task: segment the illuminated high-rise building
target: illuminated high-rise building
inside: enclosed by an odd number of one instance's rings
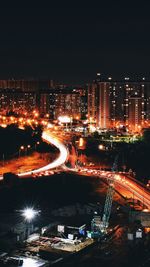
[[[14,113],[20,114],[24,112],[28,112],[29,113],[36,108],[37,104],[36,103],[36,93],[34,92],[23,92],[20,90],[10,89],[6,89],[4,90],[0,90],[0,112],[7,113],[11,111],[16,112]]]
[[[41,115],[43,115],[49,113],[49,106],[50,102],[49,104],[50,97],[49,99],[49,94],[45,93],[41,93],[40,96],[40,103],[39,110]]]
[[[103,128],[107,128],[119,126],[124,125],[128,126],[129,122],[129,101],[130,97],[137,93],[141,100],[141,124],[144,128],[150,119],[150,82],[143,79],[139,81],[130,81],[129,77],[121,81],[114,81],[110,79],[103,81],[99,79],[95,81],[90,85],[88,87],[88,116],[91,120],[98,127]]]
[[[31,113],[34,109],[41,111],[40,109],[42,109],[42,113],[45,113],[46,109],[46,103],[45,105],[46,97],[43,96],[45,92],[49,87],[49,86],[53,83],[49,81],[27,80],[17,80],[11,79],[13,80],[0,80],[0,112],[4,112],[4,113],[12,111],[18,114],[25,112]]]
[[[66,93],[64,92],[56,92],[55,103],[55,114],[54,116],[56,120],[59,116],[68,116],[73,118],[74,119],[80,119],[81,117],[81,103],[80,94],[75,92]]]
[[[23,80],[0,80],[0,112],[6,113],[13,111],[18,114],[25,112],[31,113],[35,109],[39,111],[40,115],[44,115],[48,113],[50,119],[56,119],[61,115],[68,115],[74,118],[88,119],[89,123],[100,128],[104,128],[108,129],[114,127],[125,125],[128,127],[131,121],[131,114],[129,111],[129,101],[132,102],[132,98],[136,93],[141,99],[141,116],[140,123],[142,127],[148,127],[150,120],[150,82],[145,80],[145,78],[138,81],[131,81],[128,77],[121,81],[113,81],[111,77],[106,80],[102,80],[101,75],[97,75],[97,79],[84,88],[82,87],[68,87],[63,84],[54,84],[53,81]]]
[[[106,129],[110,127],[110,83],[108,82],[101,82],[98,81],[94,82],[90,85],[88,87],[88,118],[90,122],[90,123],[94,123],[97,127],[102,128],[106,128]]]
[[[125,96],[125,92],[123,84],[120,82],[114,82],[110,83],[110,121],[111,127],[115,127],[120,124],[124,125],[125,121],[125,102],[124,104]]]
[[[142,126],[141,127],[142,121],[142,97],[135,93],[134,95],[129,97],[129,109],[128,124],[129,130],[134,132],[138,132],[140,131]]]
[[[99,108],[98,117],[98,127],[101,128],[107,129],[110,128],[110,83],[108,82],[100,82],[99,84],[98,82],[99,98],[98,104],[99,104],[98,110]]]
[[[89,119],[90,123],[93,123],[97,125],[95,126],[98,126],[98,122],[99,112],[98,108],[99,106],[99,93],[98,84],[96,82],[92,82],[94,83],[88,85],[88,121]]]

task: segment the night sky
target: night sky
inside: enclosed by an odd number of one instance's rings
[[[127,76],[135,78],[138,76],[148,76],[150,80],[150,6],[147,1],[140,1],[139,5],[136,1],[117,1],[99,1],[99,5],[91,1],[91,6],[86,5],[66,6],[55,5],[50,4],[46,6],[41,1],[41,6],[31,4],[28,6],[2,6],[0,10],[0,78],[28,78],[53,79],[62,82],[78,84],[94,79],[97,72],[102,73],[105,77],[111,76],[117,79]]]

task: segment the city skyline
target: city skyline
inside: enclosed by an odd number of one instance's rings
[[[88,123],[92,132],[101,129],[106,129],[126,127],[129,132],[141,132],[143,128],[148,128],[150,124],[150,81],[146,81],[145,77],[139,80],[132,81],[127,77],[121,81],[113,81],[111,77],[106,80],[101,79],[100,73],[98,74],[95,80],[90,83],[83,86],[68,86],[64,84],[58,84],[51,80],[44,81],[32,80],[0,80],[0,110],[3,115],[16,114],[16,116],[20,115],[24,115],[28,113],[32,116],[33,111],[39,112],[39,116],[43,117],[48,115],[50,120],[59,120],[59,116],[66,116],[74,120],[86,123]]]

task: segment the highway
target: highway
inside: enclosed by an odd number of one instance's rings
[[[110,171],[102,171],[94,170],[83,168],[78,169],[76,168],[70,169],[64,166],[63,170],[68,171],[72,171],[77,173],[80,175],[96,176],[102,179],[110,179],[114,182],[114,186],[118,192],[119,192],[124,196],[127,198],[133,198],[139,200],[150,210],[150,190],[140,183],[125,173],[114,173]],[[30,176],[34,174],[39,174],[50,170],[61,166],[67,161],[69,154],[68,150],[60,139],[57,138],[55,134],[54,136],[48,129],[43,130],[42,138],[43,140],[55,146],[59,151],[59,156],[54,161],[43,167],[33,170],[27,172],[19,173],[18,175],[19,177],[23,177]],[[2,180],[4,176],[0,176],[0,180]]]
[[[89,170],[85,168],[82,168],[78,173],[83,175],[94,176],[98,177],[102,179],[108,179],[112,180],[115,188],[119,192],[125,197],[128,198],[133,198],[139,200],[150,210],[150,190],[143,185],[139,182],[125,173],[119,173],[107,171],[99,171],[92,169],[94,170]]]
[[[58,167],[64,164],[68,157],[68,151],[64,144],[61,143],[59,139],[54,136],[48,131],[50,130],[44,130],[42,134],[42,139],[48,143],[49,143],[55,146],[59,151],[59,155],[57,159],[47,165],[42,167],[38,169],[32,170],[27,172],[23,172],[18,174],[19,177],[23,177],[30,176],[34,174],[41,174],[39,173],[44,172]],[[0,176],[0,180],[4,179],[3,178],[3,176]]]
[[[139,182],[134,179],[127,174],[125,173],[116,173],[104,171],[99,171],[99,175],[98,173],[99,178],[111,179],[114,183],[114,187],[122,194],[127,198],[133,198],[139,200],[150,210],[150,190],[143,185]],[[58,158],[53,162],[44,167],[41,168],[37,170],[34,170],[32,173],[38,173],[51,169],[55,168],[64,164],[66,161],[68,157],[68,151],[63,143],[51,134],[50,134],[48,130],[45,130],[43,133],[42,138],[46,141],[52,144],[58,148],[60,152],[60,154]],[[30,175],[31,173],[32,172],[27,172],[29,173],[24,173],[19,176]],[[93,171],[94,172],[89,175],[93,176],[92,175],[98,176],[94,169]],[[72,169],[77,172],[81,175],[84,172],[79,172],[78,169]]]
[[[33,174],[37,174],[43,172],[48,171],[48,170],[56,168],[64,164],[66,161],[68,157],[68,151],[64,144],[63,144],[55,137],[51,134],[50,134],[49,130],[44,130],[42,134],[42,139],[47,142],[55,146],[59,151],[59,155],[57,159],[45,166],[35,170],[30,171],[23,173],[18,174],[19,177],[33,175]]]

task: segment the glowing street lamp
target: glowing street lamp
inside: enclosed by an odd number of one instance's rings
[[[20,145],[19,154],[19,158],[22,150],[23,152],[25,148],[25,147],[22,145],[21,147]]]
[[[36,151],[37,147],[40,143],[38,140],[35,144],[35,149]]]
[[[46,117],[47,118],[49,118],[49,114],[47,112]]]
[[[104,146],[105,145],[101,144],[98,146],[99,150],[104,150]]]
[[[24,218],[27,222],[31,222],[36,216],[39,212],[40,211],[37,211],[32,208],[27,208],[25,209],[24,209],[22,214]]]
[[[28,151],[31,147],[32,146],[28,144],[25,150],[25,154],[27,155]]]
[[[27,239],[30,233],[30,229],[33,229],[33,225],[32,222],[37,215],[38,215],[40,211],[35,210],[32,208],[25,208],[22,212],[22,216],[23,216],[26,223],[26,239]]]

